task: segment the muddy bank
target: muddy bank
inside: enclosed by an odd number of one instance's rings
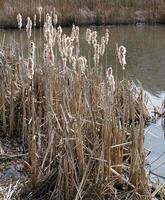
[[[74,23],[78,25],[83,25],[94,24],[98,25],[105,24],[128,24],[147,23],[151,24],[156,23],[165,23],[165,0],[138,0],[140,1],[128,0],[123,1],[121,0],[109,0],[111,1],[103,0],[61,0],[42,0],[38,1],[32,0],[0,0],[0,27],[11,28],[17,27],[16,18],[16,14],[20,13],[24,16],[24,20],[28,16],[33,17],[35,13],[38,14],[37,7],[42,6],[45,14],[49,10],[53,10],[53,7],[55,7],[57,11],[59,19],[59,24],[67,26],[71,25]],[[24,23],[25,26],[25,20]]]

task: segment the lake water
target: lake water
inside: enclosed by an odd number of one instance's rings
[[[139,81],[141,82],[143,87],[147,92],[154,106],[160,106],[164,98],[165,100],[165,26],[144,26],[141,25],[137,26],[111,26],[107,27],[110,31],[110,41],[107,52],[106,56],[107,60],[107,66],[116,66],[115,55],[115,46],[117,42],[120,45],[124,45],[127,49],[127,73],[129,77],[138,82]],[[145,142],[145,147],[147,151],[151,151],[146,161],[153,164],[149,167],[153,173],[157,174],[163,178],[158,179],[165,182],[164,176],[165,178],[165,130],[161,124],[161,120],[153,124],[146,129]],[[19,31],[13,30],[1,30],[0,35],[0,40],[6,43],[10,43],[14,41],[13,36],[18,43],[20,40],[20,36]],[[85,34],[86,28],[82,27],[81,29],[81,52],[83,55],[87,55],[88,49],[87,44],[85,41]],[[92,29],[97,29],[99,37],[105,33],[105,27],[89,27]],[[27,39],[25,30],[22,36],[24,43],[23,50],[24,48],[24,53],[26,56],[27,44]],[[38,44],[39,42],[39,30],[35,32],[35,39]],[[69,34],[71,29],[65,28],[64,31]]]

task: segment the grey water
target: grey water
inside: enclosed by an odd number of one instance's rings
[[[106,63],[106,67],[110,66],[115,67],[116,63],[115,48],[116,44],[125,46],[127,50],[127,61],[126,72],[129,78],[133,79],[136,83],[140,82],[147,93],[152,103],[150,106],[153,108],[153,105],[157,107],[161,107],[162,102],[165,98],[165,26],[147,26],[139,25],[137,26],[112,26],[106,27],[102,26],[98,27],[91,26],[90,28],[98,31],[98,38],[105,34],[105,29],[109,27],[110,33],[110,40],[105,57]],[[150,152],[147,158],[148,168],[150,170],[157,175],[156,181],[165,181],[165,130],[162,125],[161,119],[146,128],[145,137],[145,147],[147,152]],[[18,30],[0,30],[0,41],[3,45],[8,44],[15,43],[15,45],[19,45],[20,40],[24,41],[23,42],[23,48],[25,56],[27,50],[28,42],[25,29],[22,34],[22,39]],[[85,37],[86,27],[80,27],[81,50],[81,54],[88,56],[88,46]],[[35,42],[39,44],[41,42],[38,40],[45,40],[42,38],[40,38],[40,30],[36,30],[33,34],[32,38]],[[64,31],[66,34],[70,34],[71,30],[70,28],[65,28]],[[118,67],[119,74],[122,70],[119,65]],[[155,177],[153,174],[153,178]]]

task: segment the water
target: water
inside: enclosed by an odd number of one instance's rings
[[[138,80],[142,83],[143,87],[147,92],[152,102],[156,106],[161,106],[162,100],[165,99],[165,85],[164,81],[165,69],[165,55],[164,57],[165,49],[165,26],[112,26],[108,27],[110,30],[110,42],[107,53],[104,60],[107,60],[107,66],[116,66],[115,55],[115,46],[117,42],[120,45],[124,45],[127,49],[127,75],[135,81]],[[146,129],[145,142],[145,148],[151,152],[146,161],[153,164],[150,167],[152,171],[160,176],[165,177],[165,131],[161,124],[161,120],[153,124]],[[19,31],[9,30],[2,30],[0,33],[0,41],[5,41],[5,43],[13,43],[13,37],[18,43],[20,40],[20,36]],[[88,48],[87,44],[85,40],[85,34],[86,28],[82,27],[81,29],[81,55],[88,55]],[[105,27],[89,27],[92,29],[98,31],[98,38],[105,34]],[[26,31],[22,35],[22,39],[24,42],[23,50],[24,48],[24,55],[28,54],[27,53],[27,42]],[[39,30],[35,32],[35,38],[33,34],[33,37],[39,44]],[[72,30],[67,28],[63,31],[68,34]],[[160,177],[159,181],[164,181],[165,179],[161,178]],[[120,66],[118,71],[121,72]],[[152,162],[157,159],[158,161]]]

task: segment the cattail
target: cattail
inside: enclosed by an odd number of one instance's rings
[[[91,34],[92,40],[97,40],[97,33],[98,32],[94,31],[91,33],[92,35]]]
[[[46,15],[46,21],[48,24],[48,25],[52,24],[52,19],[51,14],[50,16],[48,12]]]
[[[127,64],[126,61],[126,52],[127,52],[125,47],[124,46],[120,46],[118,50],[118,56],[119,62],[121,65],[123,69],[124,71],[125,69],[125,65]]]
[[[29,40],[31,36],[32,26],[32,22],[30,18],[31,17],[27,17],[27,21],[26,30],[28,38]]]
[[[75,72],[76,72],[76,69],[77,61],[75,56],[73,56],[71,57],[72,67]]]
[[[100,55],[103,56],[105,52],[105,43],[101,43],[100,48]]]
[[[54,14],[53,19],[54,26],[56,26],[58,21],[57,15],[55,15]]]
[[[65,57],[62,58],[63,66],[64,71],[66,71],[67,62],[67,58]]]
[[[100,51],[100,55],[103,56],[105,52],[105,38],[104,35],[101,39]]]
[[[17,15],[17,21],[19,29],[23,28],[22,27],[22,17],[20,13]]]
[[[71,35],[71,40],[74,41],[76,37],[76,29],[74,24],[73,23]]]
[[[115,83],[112,69],[113,68],[109,67],[106,72],[106,76],[107,80],[111,87],[111,89],[114,93],[115,87]]]
[[[56,41],[57,35],[57,31],[55,27],[53,30],[53,34],[52,41],[53,39],[53,44],[54,46]]]
[[[96,43],[94,46],[94,58],[93,56],[95,66],[97,66],[99,63],[100,56],[99,58],[100,52],[100,45]]]
[[[31,41],[29,47],[29,53],[30,55],[29,56],[33,59],[34,59],[35,53],[35,47],[36,49],[35,44],[33,41]]]
[[[105,37],[105,41],[106,45],[108,45],[109,39],[109,29],[106,29]]]
[[[67,49],[67,54],[69,59],[71,59],[73,52],[73,46],[69,46]]]
[[[53,16],[53,22],[54,26],[56,26],[58,21],[58,19],[55,8],[54,7]]]
[[[92,36],[91,31],[91,29],[87,29],[86,34],[86,40],[90,46],[91,42],[92,37],[90,36]]]
[[[61,26],[58,26],[57,29],[57,33],[60,37],[62,34],[62,30]]]
[[[85,73],[86,68],[87,60],[85,57],[81,56],[82,57],[79,57],[77,61],[78,61],[78,65],[80,68],[82,74],[86,74]]]
[[[50,65],[53,66],[54,64],[54,58],[55,60],[53,48],[52,44],[51,46],[47,43],[45,44],[44,45],[44,49],[43,54],[44,62],[46,65]]]
[[[109,67],[106,72],[106,78],[109,80],[111,80],[112,75],[112,71],[113,72],[111,67]]]
[[[35,13],[34,18],[34,27],[36,27],[36,21],[37,17]]]
[[[34,62],[32,58],[28,58],[28,67],[27,72],[27,76],[31,81],[33,79],[34,71]]]
[[[43,29],[45,40],[46,38],[46,42],[48,42],[50,46],[54,44],[54,29],[52,24],[52,20],[49,14],[47,14],[46,17],[46,23],[45,21]]]
[[[44,48],[43,53],[44,62],[47,62],[48,58],[48,44],[46,44],[48,43],[44,44]]]
[[[54,64],[54,53],[52,45],[49,49],[49,62],[52,67]]]
[[[75,28],[75,38],[77,43],[79,43],[79,27],[77,25]]]
[[[71,43],[71,39],[68,35],[68,37],[66,37],[65,42],[66,46],[71,46],[72,42]]]
[[[41,23],[42,17],[42,12],[43,8],[41,7],[42,6],[38,7],[39,19],[40,24]]]
[[[75,39],[75,27],[74,29],[75,25],[73,24],[71,33],[70,37],[72,41],[72,43]]]
[[[94,47],[94,51],[96,55],[99,55],[100,53],[100,45],[99,44],[95,44]]]

